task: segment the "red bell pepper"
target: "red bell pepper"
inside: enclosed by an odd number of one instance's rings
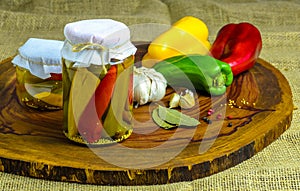
[[[112,96],[117,76],[117,66],[113,65],[109,70],[100,83],[96,89],[94,94],[87,105],[79,119],[78,126],[78,130],[81,135],[87,142],[92,143],[100,139],[103,127],[101,119],[109,104]]]
[[[230,65],[234,76],[235,76],[253,67],[261,51],[262,47],[262,40],[260,32],[255,26],[246,22],[242,22],[244,23],[234,24],[235,23],[228,24],[222,27],[218,33],[216,39],[212,45],[211,50],[210,48],[211,55],[215,58],[227,63]]]

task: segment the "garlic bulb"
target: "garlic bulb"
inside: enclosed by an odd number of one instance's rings
[[[170,98],[169,104],[169,108],[175,108],[179,106],[184,109],[188,109],[194,106],[195,104],[195,100],[193,92],[190,90],[186,89],[184,92],[180,92],[180,94],[176,93],[173,93]]]
[[[154,101],[158,101],[162,99],[165,95],[166,91],[167,83],[166,79],[164,78],[162,74],[151,68],[141,67],[138,68],[134,67],[134,101],[136,101],[139,105],[143,105],[149,102]]]

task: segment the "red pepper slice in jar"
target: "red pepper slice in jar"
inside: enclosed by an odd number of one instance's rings
[[[101,119],[109,104],[112,96],[115,84],[117,77],[117,67],[116,65],[112,65],[107,73],[100,83],[95,92],[95,97],[96,97],[95,101],[96,109],[99,119]]]
[[[234,76],[235,76],[243,72],[248,70],[253,67],[261,51],[262,47],[262,40],[260,32],[255,26],[246,22],[237,24],[231,23],[224,26],[220,29],[214,42],[210,50],[211,54],[213,57],[229,64],[230,65]]]
[[[117,65],[112,65],[96,89],[94,94],[87,105],[82,114],[79,120],[78,125],[78,130],[81,135],[87,142],[91,143],[95,142],[100,139],[103,127],[101,119],[109,104],[112,96],[117,76]],[[94,115],[96,111],[97,115]]]
[[[47,79],[47,80],[56,81],[62,81],[62,74],[60,73],[50,73],[51,76],[48,78]]]

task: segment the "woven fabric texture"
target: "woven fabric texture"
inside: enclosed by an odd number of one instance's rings
[[[298,109],[300,102],[300,59],[299,55],[300,49],[300,1],[296,0],[282,1],[256,0],[159,0],[92,0],[88,1],[72,0],[2,0],[0,6],[0,61],[15,54],[18,48],[30,37],[64,40],[63,31],[64,24],[78,20],[97,18],[110,18],[123,22],[128,25],[133,25],[147,23],[156,23],[169,25],[184,16],[191,15],[202,19],[208,26],[210,33],[210,41],[214,39],[219,29],[224,25],[231,22],[251,22],[260,29],[263,39],[263,49],[260,57],[272,64],[282,72],[289,82],[293,94],[294,108],[292,124],[289,129],[270,145],[253,157],[232,168],[208,177],[188,182],[183,182],[164,185],[142,186],[101,186],[49,181],[19,176],[0,172],[0,188],[7,191],[28,190],[32,191],[57,190],[63,191],[72,190],[89,190],[93,191],[104,190],[110,191],[121,190],[130,191],[139,190],[168,191],[174,190],[178,191],[203,190],[300,190],[300,109]]]

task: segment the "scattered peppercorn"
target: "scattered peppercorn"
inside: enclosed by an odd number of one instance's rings
[[[232,127],[233,124],[231,122],[229,123],[228,123],[227,127]]]
[[[232,119],[234,118],[230,115],[226,117],[228,118],[226,119]]]
[[[222,118],[222,114],[218,114],[217,117],[217,119],[221,119]]]
[[[210,116],[216,111],[214,109],[210,108],[209,110],[208,108],[207,115]]]
[[[201,119],[204,120],[206,123],[211,124],[212,122],[212,120],[208,119],[210,118],[204,117]]]
[[[209,119],[206,117],[201,118],[206,122],[208,122]]]

